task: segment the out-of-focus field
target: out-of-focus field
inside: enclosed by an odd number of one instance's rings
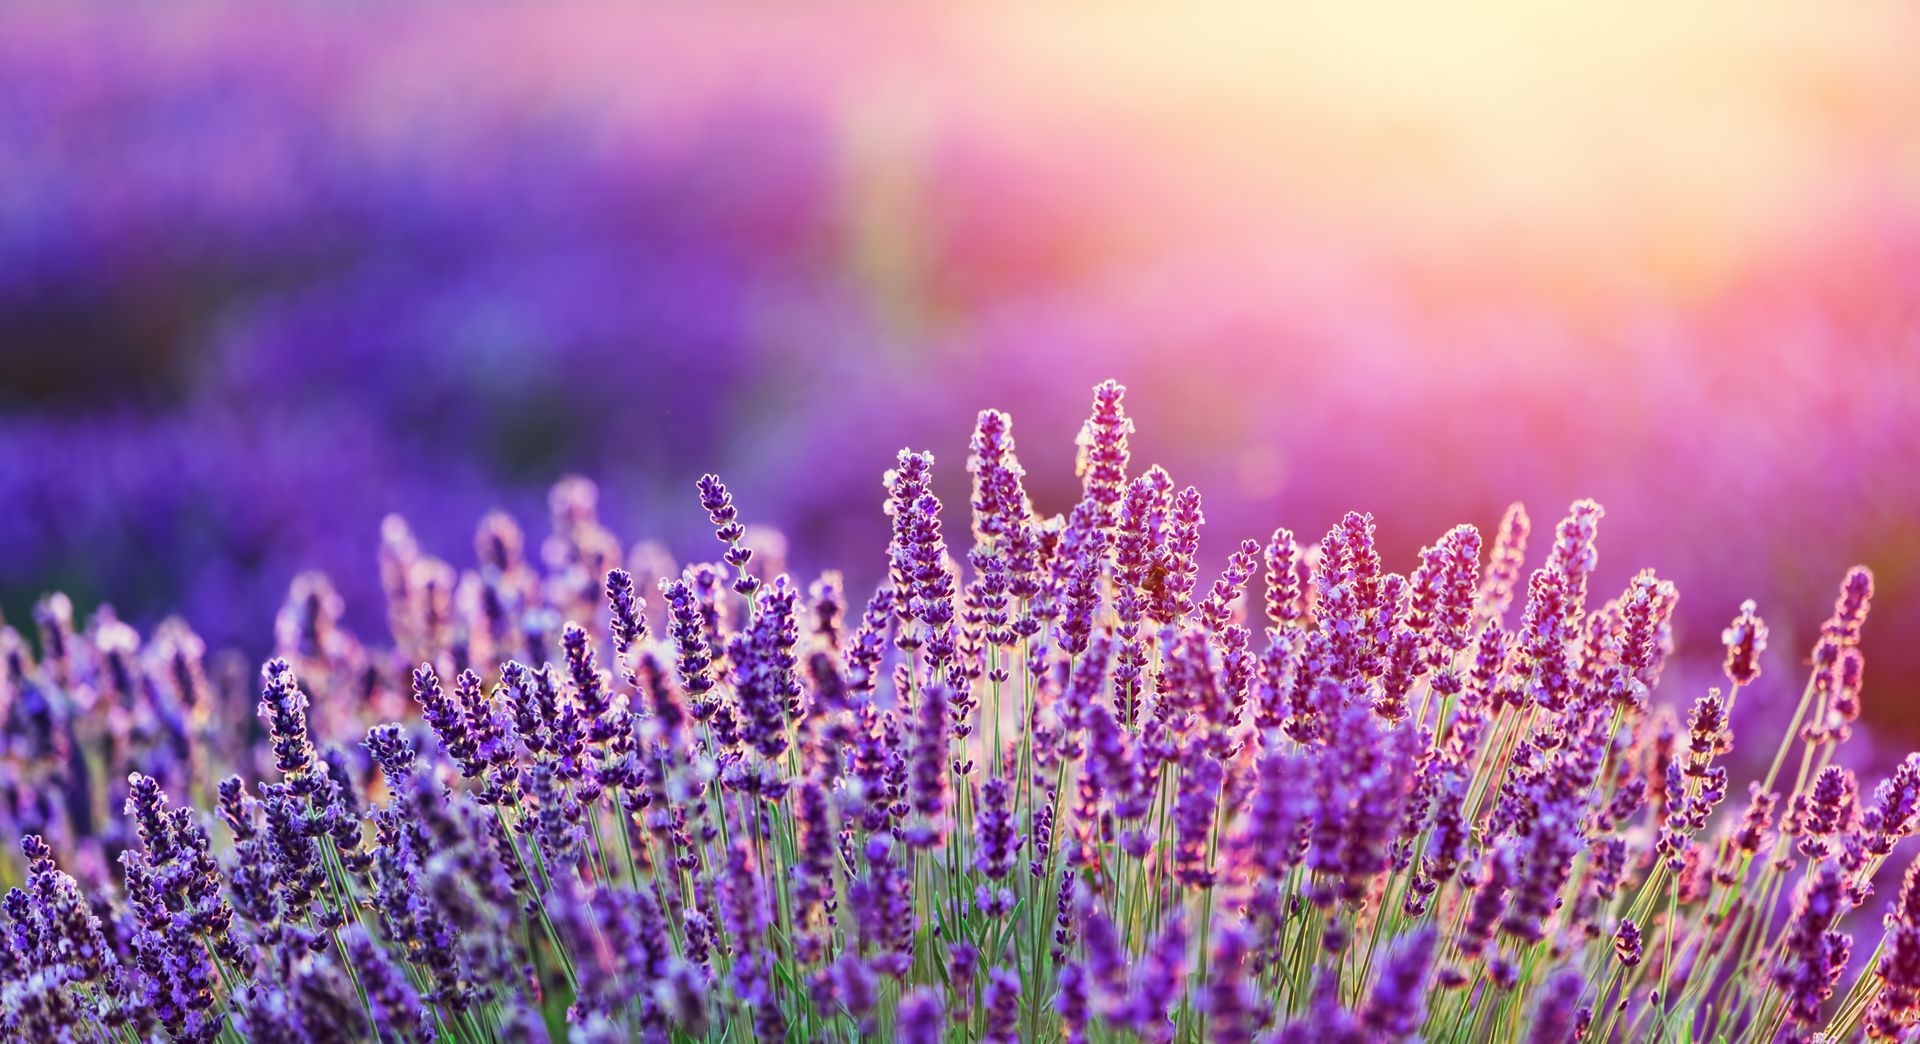
[[[673,12],[570,4],[504,8],[12,7],[0,16],[0,601],[17,621],[36,593],[56,586],[146,624],[179,607],[213,640],[263,650],[289,578],[309,564],[333,573],[358,627],[378,628],[377,523],[404,511],[431,548],[464,563],[472,519],[497,503],[536,523],[545,486],[567,471],[593,476],[623,536],[663,535],[683,558],[714,554],[691,485],[705,469],[725,473],[749,517],[785,527],[797,566],[841,565],[861,589],[882,570],[879,474],[902,443],[937,452],[952,522],[962,526],[964,437],[978,407],[1008,407],[1043,511],[1071,502],[1072,440],[1094,379],[1122,378],[1141,429],[1134,451],[1206,492],[1211,553],[1282,523],[1315,535],[1351,506],[1375,511],[1395,569],[1455,520],[1491,527],[1509,499],[1526,499],[1543,530],[1576,495],[1603,500],[1602,588],[1650,564],[1681,587],[1680,644],[1707,685],[1721,625],[1751,596],[1774,625],[1773,664],[1750,703],[1791,702],[1799,662],[1847,564],[1869,563],[1881,586],[1867,638],[1867,719],[1890,738],[1920,735],[1920,458],[1920,17],[1909,5],[1705,5],[1459,5],[1412,16],[1398,5],[929,11],[845,7]]]

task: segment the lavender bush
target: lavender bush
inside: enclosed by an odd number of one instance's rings
[[[1409,258],[1310,185],[1331,169],[1300,121],[1364,143],[1397,121],[1350,122],[1344,90],[1320,93],[1266,75],[1288,147],[1270,163],[1222,172],[1184,135],[1102,133],[1100,112],[1072,104],[1051,120],[1057,73],[1010,68],[1012,34],[898,19],[693,19],[589,3],[580,15],[433,6],[390,20],[291,5],[191,19],[88,3],[0,5],[0,608],[24,620],[39,592],[62,589],[85,611],[106,600],[143,632],[179,611],[212,647],[270,653],[272,614],[297,570],[327,570],[360,634],[381,627],[374,553],[379,520],[399,511],[429,547],[457,547],[489,506],[532,517],[554,476],[577,471],[601,482],[606,523],[692,553],[709,539],[680,500],[700,469],[723,473],[756,519],[790,535],[798,571],[840,567],[858,592],[875,583],[883,516],[864,510],[877,469],[899,444],[943,446],[988,402],[1020,417],[1033,498],[1054,510],[1076,497],[1068,439],[1084,403],[1062,391],[1111,375],[1155,394],[1137,404],[1154,459],[1204,490],[1215,531],[1258,534],[1283,517],[1316,535],[1353,503],[1371,506],[1382,553],[1402,562],[1452,521],[1491,525],[1511,499],[1558,506],[1585,495],[1609,505],[1605,587],[1625,585],[1624,561],[1653,566],[1687,592],[1674,623],[1683,636],[1717,634],[1731,605],[1759,598],[1781,646],[1805,650],[1845,553],[1875,562],[1881,634],[1920,634],[1920,429],[1912,405],[1920,390],[1920,215],[1899,150],[1907,56],[1820,48],[1828,29],[1887,40],[1868,20],[1807,18],[1816,64],[1781,55],[1783,88],[1727,87],[1746,100],[1819,83],[1839,93],[1814,106],[1777,106],[1831,158],[1829,190],[1786,199],[1779,239],[1719,248],[1737,266],[1670,296],[1646,284],[1648,265],[1596,254],[1592,235],[1553,225],[1488,252],[1488,228],[1421,164],[1367,154],[1468,230],[1436,255]],[[1622,203],[1598,168],[1578,175],[1606,226],[1690,239],[1689,209]],[[1855,745],[1882,762],[1920,732],[1903,700],[1873,700]],[[1920,642],[1879,642],[1876,685],[1920,685]],[[906,139],[892,141],[899,62],[926,78]],[[1479,126],[1440,123],[1420,155],[1473,154]],[[967,494],[961,468],[939,468],[934,490],[951,504]],[[1708,656],[1670,665],[1690,687],[1716,670]],[[1209,576],[1232,546],[1210,538],[1200,552]],[[1774,671],[1742,712],[1773,702]],[[1284,410],[1246,388],[1287,389]]]
[[[1750,601],[1724,631],[1724,686],[1676,702],[1656,696],[1678,592],[1648,571],[1609,601],[1590,591],[1601,507],[1576,502],[1529,571],[1530,521],[1516,505],[1489,543],[1470,525],[1447,530],[1402,574],[1387,571],[1368,515],[1350,513],[1315,545],[1284,529],[1231,546],[1217,578],[1200,575],[1201,493],[1131,461],[1122,387],[1100,385],[1078,447],[1082,497],[1063,518],[1036,514],[1005,414],[981,412],[970,448],[972,538],[953,539],[929,454],[903,451],[885,479],[886,580],[861,604],[829,572],[804,585],[784,572],[779,539],[746,527],[720,478],[702,478],[697,498],[722,546],[718,561],[679,566],[651,543],[627,549],[600,523],[592,485],[571,479],[552,492],[553,534],[534,548],[504,514],[482,520],[468,569],[428,554],[398,517],[384,525],[380,558],[390,636],[365,644],[342,626],[343,603],[324,575],[302,574],[275,624],[278,653],[257,672],[214,657],[178,618],[142,637],[104,608],[82,627],[62,595],[38,603],[37,646],[4,629],[2,823],[19,853],[0,935],[0,1019],[8,1039],[539,1040],[1537,1040],[1904,1038],[1920,1017],[1920,863],[1895,890],[1871,953],[1856,954],[1849,916],[1867,907],[1882,866],[1920,825],[1920,753],[1868,791],[1835,756],[1861,711],[1861,632],[1873,591],[1865,568],[1850,571],[1811,652],[1811,676],[1766,774],[1737,789],[1727,770],[1734,703],[1757,678],[1769,631]]]

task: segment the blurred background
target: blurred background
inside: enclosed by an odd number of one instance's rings
[[[1136,466],[1155,460],[1205,492],[1211,555],[1284,524],[1314,538],[1349,507],[1374,511],[1393,569],[1457,520],[1491,530],[1509,501],[1525,500],[1542,535],[1578,495],[1606,504],[1599,587],[1611,593],[1646,564],[1680,585],[1678,700],[1716,679],[1720,628],[1749,596],[1774,628],[1767,674],[1743,704],[1792,704],[1810,640],[1847,565],[1864,561],[1880,579],[1865,645],[1872,738],[1904,748],[1920,730],[1920,274],[1920,13],[1909,7],[1618,3],[1587,15],[1559,5],[1464,4],[1413,16],[1401,5],[896,11],[867,7],[694,11],[581,5],[334,7],[12,5],[0,11],[0,609],[19,622],[40,592],[64,588],[84,612],[106,601],[142,628],[179,609],[213,642],[263,655],[290,579],[303,567],[328,571],[362,635],[382,626],[375,551],[381,517],[403,512],[429,550],[466,565],[476,519],[498,505],[544,534],[544,490],[562,474],[590,475],[616,533],[661,538],[684,560],[716,552],[692,488],[701,471],[724,474],[748,518],[784,528],[798,569],[840,566],[863,597],[884,565],[880,475],[903,444],[936,452],[953,533],[963,532],[966,440],[978,408],[1010,409],[1038,506],[1062,511],[1077,493],[1072,442],[1098,378],[1128,384]]]

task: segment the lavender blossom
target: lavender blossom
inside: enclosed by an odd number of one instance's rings
[[[1533,1015],[1528,1039],[1531,1044],[1549,1044],[1578,1039],[1580,1034],[1581,1013],[1577,1006],[1585,985],[1578,969],[1569,968],[1552,975],[1547,981]]]
[[[554,1016],[581,1042],[813,1038],[1292,1041],[1638,1039],[1665,1031],[1704,1038],[1904,1037],[1920,1019],[1920,870],[1909,869],[1874,960],[1855,969],[1843,921],[1875,892],[1877,870],[1920,826],[1920,753],[1864,795],[1842,749],[1865,698],[1863,630],[1873,578],[1854,570],[1814,646],[1806,709],[1738,816],[1720,812],[1734,775],[1735,695],[1758,678],[1767,630],[1748,604],[1717,648],[1732,689],[1696,689],[1683,722],[1661,676],[1683,656],[1674,585],[1642,570],[1616,599],[1590,606],[1600,507],[1578,501],[1530,580],[1516,630],[1504,621],[1524,566],[1525,512],[1511,510],[1483,573],[1479,531],[1459,525],[1401,564],[1369,514],[1346,513],[1310,553],[1286,530],[1228,547],[1215,582],[1199,587],[1201,496],[1154,467],[1129,480],[1131,422],[1107,383],[1086,429],[1079,498],[1063,517],[1037,518],[1004,413],[981,412],[970,445],[972,541],[950,551],[929,453],[903,452],[887,478],[888,575],[855,621],[839,573],[808,586],[784,573],[785,538],[745,526],[717,477],[698,486],[726,559],[679,568],[652,544],[623,553],[585,479],[556,486],[545,541],[498,513],[482,520],[468,564],[440,558],[401,521],[383,525],[378,569],[390,636],[363,635],[328,581],[301,573],[275,632],[284,655],[262,669],[261,730],[219,728],[248,671],[169,623],[149,641],[105,607],[79,623],[64,597],[37,605],[31,641],[0,623],[0,822],[24,838],[0,907],[0,1038],[74,1039],[543,1040]],[[1263,559],[1266,628],[1257,634],[1245,603]],[[654,624],[638,592],[642,578],[663,593]]]
[[[1012,799],[1011,788],[1007,781],[996,777],[989,780],[978,789],[976,803],[976,868],[993,880],[1003,879],[1012,872],[1016,852],[1025,839],[1016,833],[1012,817],[1011,803]]]
[[[1438,936],[1437,928],[1427,926],[1398,941],[1396,949],[1388,959],[1361,1015],[1362,1024],[1379,1039],[1388,1040],[1406,1039],[1416,1033],[1426,1014],[1426,979],[1433,963]]]
[[[946,1028],[946,1018],[940,996],[929,988],[922,987],[910,991],[901,999],[896,1030],[897,1039],[904,1044],[941,1044]]]
[[[1122,403],[1126,388],[1116,381],[1108,380],[1095,387],[1092,415],[1085,423],[1078,440],[1079,455],[1075,470],[1083,480],[1086,500],[1098,506],[1100,512],[1098,526],[1103,529],[1111,526],[1125,487],[1129,437],[1133,431],[1133,422],[1126,416]]]
[[[1739,614],[1723,633],[1722,642],[1726,649],[1725,674],[1734,685],[1750,685],[1760,674],[1760,657],[1767,647],[1767,627],[1758,615],[1756,603],[1750,599],[1742,603]]]
[[[307,732],[308,698],[300,688],[290,665],[284,659],[273,659],[262,668],[263,689],[258,714],[267,723],[273,746],[276,767],[286,779],[296,780],[308,777],[313,765],[314,751]]]

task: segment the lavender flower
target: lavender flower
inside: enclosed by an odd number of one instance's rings
[[[1010,969],[996,967],[989,970],[985,992],[985,1030],[981,1038],[982,1044],[1016,1044],[1020,1039],[1018,1028],[1022,985],[1019,976]]]
[[[1281,528],[1274,531],[1264,552],[1265,568],[1266,614],[1276,628],[1286,628],[1294,625],[1304,616],[1306,588],[1302,553],[1291,530]]]
[[[730,494],[723,482],[715,474],[705,474],[697,482],[701,505],[707,512],[718,540],[727,546],[726,563],[742,571],[740,594],[751,594],[754,586],[744,570],[752,556],[751,550],[740,545],[747,529],[737,521],[737,513]]]
[[[1437,928],[1429,926],[1401,939],[1386,963],[1361,1015],[1362,1024],[1379,1039],[1388,1040],[1406,1039],[1416,1033],[1426,1014],[1427,977],[1433,962],[1438,936]]]
[[[976,868],[993,880],[1004,879],[1012,870],[1016,852],[1025,839],[1015,832],[1011,807],[1011,787],[1007,781],[996,777],[989,780],[978,789],[976,804]]]
[[[1577,969],[1569,968],[1558,972],[1548,979],[1533,1015],[1528,1039],[1531,1044],[1549,1044],[1580,1038],[1581,1013],[1577,1006],[1584,987],[1583,978]]]
[[[1637,966],[1641,961],[1643,954],[1642,936],[1636,923],[1630,918],[1623,918],[1613,936],[1613,946],[1615,954],[1622,965],[1629,968]]]
[[[368,998],[373,1024],[379,1033],[407,1042],[425,1042],[435,1039],[433,1019],[421,1002],[417,992],[362,930],[355,928],[345,933],[347,951],[353,962],[357,978]]]
[[[702,626],[691,587],[685,579],[662,580],[661,589],[669,610],[669,630],[677,649],[676,670],[681,688],[696,700],[694,712],[695,717],[702,720],[711,715],[713,704],[702,697],[715,684],[708,673],[712,660],[712,653]]]
[[[1751,599],[1741,604],[1739,614],[1723,633],[1722,642],[1726,649],[1725,670],[1727,676],[1734,685],[1747,685],[1752,683],[1760,673],[1759,659],[1767,646],[1767,627],[1758,615],[1756,603]]]
[[[308,697],[300,688],[290,665],[284,659],[273,659],[262,668],[263,689],[258,714],[267,723],[273,746],[276,768],[288,780],[298,780],[308,776],[313,764],[314,751],[307,732]]]
[[[1872,972],[1882,986],[1865,1017],[1868,1035],[1876,1038],[1900,1039],[1920,1017],[1920,863],[1914,863],[1907,871],[1896,903],[1885,917],[1886,941],[1882,947],[1883,955]]]
[[[1531,523],[1523,505],[1514,502],[1506,511],[1499,527],[1487,572],[1481,584],[1477,599],[1478,611],[1482,619],[1496,622],[1502,619],[1511,603],[1513,593],[1520,578]]]
[[[1819,862],[1796,896],[1793,919],[1782,942],[1782,953],[1771,977],[1784,996],[1786,1020],[1808,1028],[1818,1024],[1821,1009],[1850,958],[1850,938],[1833,928],[1853,904],[1840,868],[1830,862]]]
[[[923,692],[915,709],[915,729],[912,751],[912,795],[914,811],[931,820],[940,817],[945,810],[948,790],[947,769],[949,715],[948,711],[949,693],[944,687],[936,686]]]
[[[1083,427],[1078,440],[1079,454],[1076,469],[1084,484],[1085,499],[1099,507],[1098,526],[1103,529],[1111,526],[1125,487],[1129,437],[1133,431],[1133,422],[1126,416],[1122,403],[1126,388],[1117,382],[1109,380],[1095,387],[1092,415]]]
[[[808,586],[784,574],[785,540],[744,526],[718,478],[698,486],[727,558],[679,569],[646,544],[623,556],[584,479],[555,487],[552,534],[537,550],[504,514],[483,520],[468,567],[434,557],[402,522],[384,526],[380,562],[391,641],[355,635],[329,583],[303,575],[277,629],[286,655],[261,671],[264,737],[212,727],[246,675],[168,624],[148,644],[108,609],[76,624],[72,603],[49,597],[33,617],[39,648],[0,625],[0,822],[23,835],[21,885],[0,901],[0,1037],[330,1039],[545,1039],[539,1012],[562,1013],[579,1041],[870,1036],[1175,1040],[1634,1039],[1679,1027],[1699,1037],[1904,1036],[1920,1018],[1920,871],[1910,870],[1874,962],[1854,970],[1842,920],[1872,894],[1876,870],[1920,825],[1920,753],[1866,795],[1836,750],[1861,710],[1870,573],[1852,572],[1814,649],[1807,713],[1777,759],[1740,816],[1719,810],[1732,782],[1733,694],[1756,680],[1766,629],[1747,605],[1718,649],[1734,691],[1698,694],[1683,723],[1658,685],[1676,646],[1674,586],[1643,570],[1617,599],[1589,607],[1599,506],[1577,502],[1531,582],[1516,632],[1502,621],[1523,568],[1526,515],[1513,509],[1482,575],[1479,532],[1459,525],[1400,565],[1366,513],[1347,513],[1309,555],[1287,530],[1231,548],[1214,583],[1198,587],[1201,494],[1153,467],[1128,480],[1130,434],[1117,385],[1102,385],[1087,430],[1080,499],[1065,518],[1036,519],[1005,414],[982,412],[971,445],[973,539],[966,555],[948,551],[929,454],[905,452],[888,478],[888,578],[854,622],[837,573]],[[664,644],[653,645],[637,576],[662,590]],[[1266,632],[1256,637],[1244,601],[1264,558]],[[410,701],[438,742],[422,746],[405,721]],[[224,829],[169,796],[203,798]]]
[[[900,1001],[896,1036],[904,1044],[941,1044],[946,1028],[946,1018],[939,995],[929,988],[922,987],[908,992]]]
[[[1208,853],[1214,837],[1214,819],[1224,772],[1222,766],[1201,747],[1191,747],[1183,759],[1179,798],[1175,813],[1177,841],[1174,853],[1175,874],[1184,883],[1193,887],[1207,887],[1213,884],[1216,875],[1208,864]]]
[[[1149,584],[1151,594],[1146,614],[1163,625],[1175,625],[1194,609],[1192,593],[1197,582],[1199,531],[1205,520],[1198,490],[1189,485],[1176,496],[1165,539],[1154,560],[1154,571],[1160,578],[1157,587]]]

